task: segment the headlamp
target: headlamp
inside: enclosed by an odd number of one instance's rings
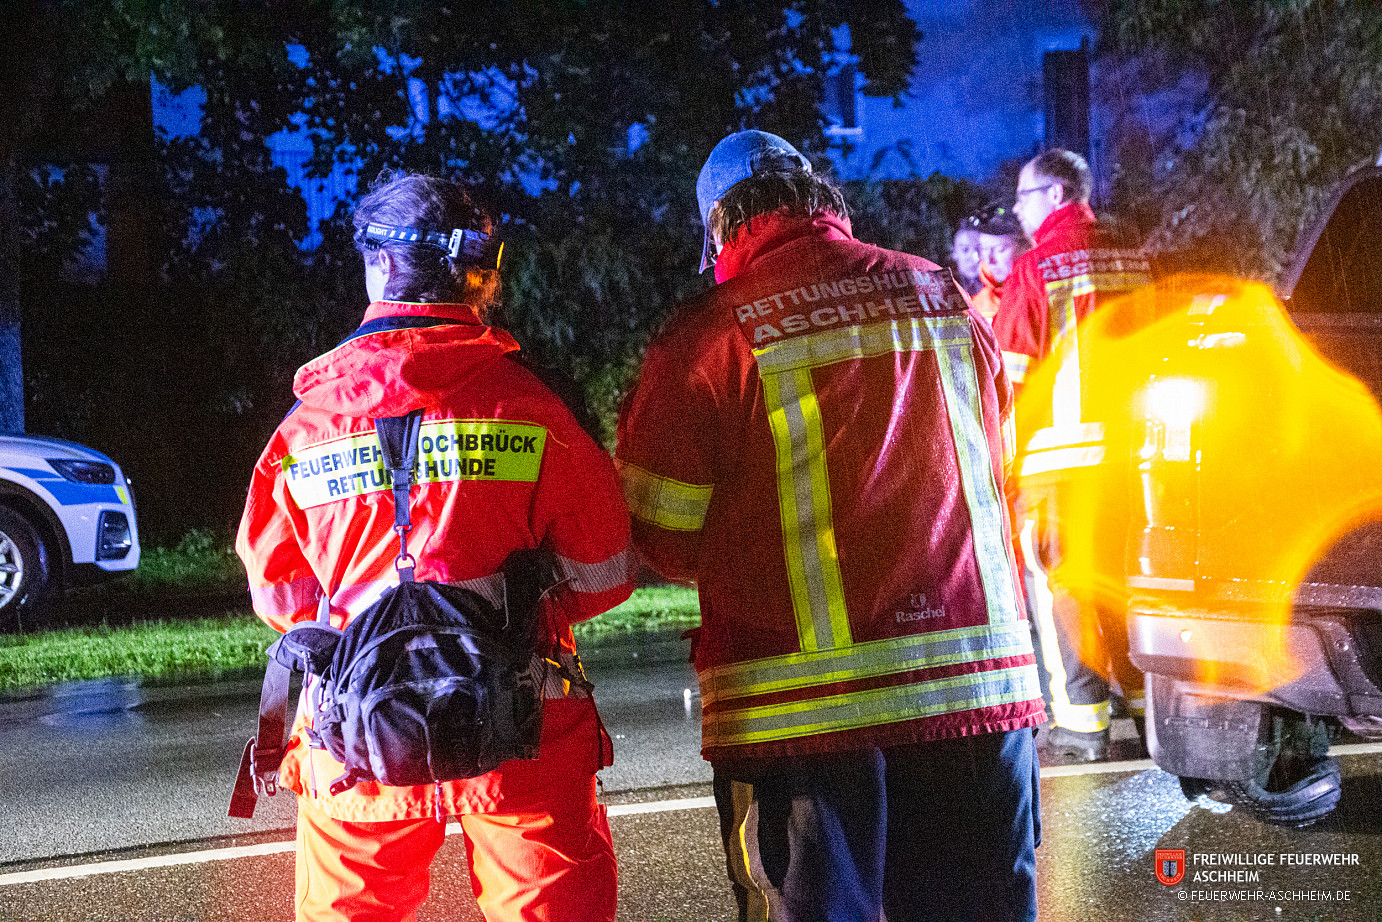
[[[443,250],[450,259],[460,259],[463,264],[483,269],[499,269],[504,244],[491,235],[470,229],[455,228],[449,234],[433,231],[424,231],[417,228],[388,225],[376,222],[370,222],[355,232],[354,241],[357,247],[372,249],[377,249],[387,242],[395,242],[433,246]]]

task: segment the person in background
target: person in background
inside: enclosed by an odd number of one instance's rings
[[[979,274],[981,254],[979,235],[975,228],[962,223],[953,238],[951,257],[957,282],[971,298],[982,289],[982,281]]]
[[[965,221],[978,232],[981,256],[979,272],[983,287],[972,299],[975,309],[991,324],[1000,304],[1003,284],[1011,273],[1014,259],[1028,248],[1027,240],[1011,208],[993,203]]]
[[[1126,627],[1126,600],[1111,583],[1090,582],[1087,573],[1123,573],[1126,534],[1108,532],[1122,523],[1117,504],[1127,503],[1126,490],[1108,489],[1096,500],[1090,487],[1100,454],[1083,450],[1066,453],[1067,466],[1048,472],[1043,488],[1022,488],[1022,551],[1028,567],[1040,566],[1031,585],[1043,663],[1050,674],[1048,697],[1054,722],[1042,747],[1053,754],[1088,761],[1106,759],[1110,746],[1111,680],[1117,683],[1130,714],[1140,721],[1144,708],[1142,675],[1129,660]],[[1148,261],[1101,228],[1089,204],[1093,178],[1083,156],[1055,147],[1030,160],[1020,171],[1013,211],[1034,247],[1017,258],[1004,284],[994,327],[1008,374],[1019,392],[1036,367],[1054,361],[1050,402],[1022,401],[1018,421],[1018,451],[1036,436],[1048,450],[1068,444],[1074,449],[1103,438],[1103,423],[1086,417],[1082,391],[1080,322],[1112,298],[1151,283]]]
[[[702,269],[714,263],[716,287],[680,305],[651,345],[620,415],[616,461],[633,518],[635,547],[662,576],[697,583],[702,617],[691,644],[703,699],[703,756],[712,763],[727,863],[742,919],[806,922],[826,920],[1034,919],[1039,810],[1033,732],[1044,712],[1002,497],[1010,394],[995,339],[944,271],[923,259],[856,241],[839,189],[783,138],[760,131],[741,131],[716,144],[699,175],[696,192],[705,229]]]
[[[331,625],[342,629],[398,581],[394,506],[381,468],[373,420],[423,410],[418,464],[422,474],[412,493],[412,553],[418,578],[464,586],[501,605],[506,585],[500,568],[515,549],[549,549],[564,585],[543,603],[542,650],[571,677],[580,673],[570,624],[600,614],[630,596],[635,568],[627,515],[610,458],[583,430],[557,396],[516,360],[517,342],[486,319],[500,292],[492,222],[459,183],[423,175],[383,176],[357,206],[354,221],[369,300],[362,325],[345,342],[299,369],[293,387],[300,401],[277,428],[255,467],[235,547],[247,569],[254,610],[280,633],[328,608]],[[298,794],[296,917],[300,920],[413,919],[429,890],[429,865],[445,839],[445,818],[458,815],[475,896],[487,922],[614,922],[616,899],[616,866],[605,809],[596,799],[596,772],[612,762],[612,751],[586,684],[552,675],[548,677],[539,752],[534,760],[512,760],[479,777],[412,787],[366,781],[336,793],[330,787],[344,769],[314,738],[306,688],[280,770],[281,784]]]

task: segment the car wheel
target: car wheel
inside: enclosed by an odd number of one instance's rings
[[[1257,777],[1243,781],[1229,781],[1222,783],[1229,800],[1246,808],[1261,820],[1278,825],[1300,827],[1311,825],[1335,809],[1341,796],[1341,776],[1338,764],[1333,758],[1283,755]]]
[[[1179,781],[1182,792],[1186,799],[1193,802],[1198,801],[1201,796],[1211,795],[1220,789],[1220,785],[1212,780],[1187,776],[1180,776]]]
[[[26,621],[33,622],[48,596],[51,586],[50,561],[46,547],[35,528],[23,517],[8,507],[0,506],[0,632],[22,629]]]

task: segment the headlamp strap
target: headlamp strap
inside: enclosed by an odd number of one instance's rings
[[[478,264],[485,268],[497,268],[503,245],[488,234],[473,230],[458,228],[452,230],[449,235],[433,231],[423,231],[418,228],[395,226],[370,221],[359,233],[360,242],[378,245],[388,241],[429,245],[443,249],[452,260],[461,256],[466,264]]]

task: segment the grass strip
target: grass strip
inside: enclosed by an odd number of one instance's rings
[[[232,612],[220,617],[180,621],[137,622],[127,627],[96,626],[64,629],[0,638],[0,693],[14,692],[69,681],[122,677],[151,681],[207,681],[237,671],[264,667],[264,651],[277,635],[250,613]],[[649,633],[692,627],[700,622],[695,590],[679,587],[649,587],[637,590],[629,601],[574,628],[579,642],[588,646]]]

